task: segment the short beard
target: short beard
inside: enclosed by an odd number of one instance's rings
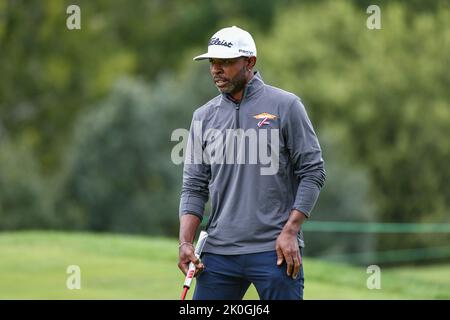
[[[234,78],[230,79],[227,87],[223,89],[217,88],[221,93],[229,94],[233,94],[239,92],[243,90],[245,86],[247,81],[246,74],[246,69],[244,66],[240,71]]]

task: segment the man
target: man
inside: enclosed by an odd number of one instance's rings
[[[219,30],[210,40],[207,53],[197,56],[194,60],[209,59],[211,76],[221,94],[208,102],[194,112],[183,175],[183,183],[180,203],[179,268],[186,274],[190,262],[195,263],[197,280],[193,299],[242,299],[250,284],[254,284],[261,299],[303,299],[303,274],[301,249],[304,245],[301,226],[312,210],[325,180],[325,173],[320,145],[304,107],[298,97],[293,94],[265,84],[258,72],[254,72],[257,52],[253,37],[247,32],[234,26]],[[212,210],[207,226],[208,238],[203,251],[202,262],[195,257],[193,243],[195,234],[204,214],[204,207],[210,195]]]

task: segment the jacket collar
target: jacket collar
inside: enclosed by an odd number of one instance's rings
[[[253,76],[251,80],[247,83],[244,89],[244,94],[241,100],[248,99],[252,97],[256,94],[264,87],[264,83],[261,76],[259,71],[255,71]],[[224,93],[222,93],[222,99],[224,99],[230,101],[234,103],[239,103],[231,97],[231,95]]]

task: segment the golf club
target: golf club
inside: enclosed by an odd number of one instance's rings
[[[194,276],[196,268],[194,264],[195,263],[190,262],[188,271],[186,275],[182,293],[181,300],[185,300],[186,295],[191,285],[192,280]],[[199,259],[207,238],[208,237],[208,233],[204,231],[201,231],[195,249],[195,256]]]

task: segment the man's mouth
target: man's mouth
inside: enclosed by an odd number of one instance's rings
[[[221,87],[225,86],[228,82],[227,80],[223,79],[214,79],[214,81],[216,85],[216,86]]]

